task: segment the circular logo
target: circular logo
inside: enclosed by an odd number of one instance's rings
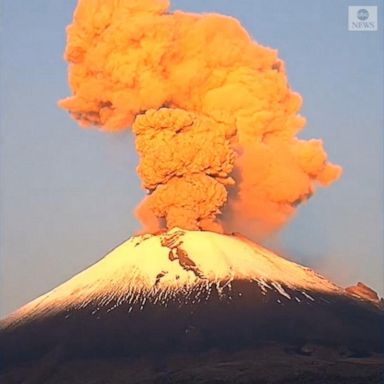
[[[359,9],[357,13],[357,17],[360,21],[364,21],[368,19],[369,17],[369,13],[367,9],[361,8],[363,9]]]

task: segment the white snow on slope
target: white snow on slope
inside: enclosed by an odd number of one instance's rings
[[[83,308],[92,303],[110,311],[123,303],[144,306],[147,300],[166,305],[167,301],[178,294],[192,302],[200,301],[199,293],[217,289],[219,293],[225,287],[229,287],[233,280],[255,281],[264,295],[268,290],[274,290],[287,300],[292,298],[283,287],[303,292],[310,291],[341,294],[343,290],[313,271],[285,259],[243,238],[209,232],[180,230],[176,228],[161,235],[145,235],[132,237],[106,255],[103,259],[56,288],[19,309],[1,322],[0,327],[12,326],[24,321],[71,308]],[[195,288],[191,294],[191,287]]]

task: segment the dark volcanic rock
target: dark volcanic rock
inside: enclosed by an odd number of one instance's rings
[[[376,355],[366,358],[347,358],[337,355],[333,349],[325,348],[317,351],[316,355],[306,356],[287,351],[280,345],[268,344],[255,349],[248,349],[238,352],[222,351],[215,349],[201,353],[186,353],[170,354],[164,357],[148,357],[139,359],[123,358],[94,358],[70,360],[59,359],[57,351],[35,363],[25,364],[0,375],[0,382],[6,384],[24,383],[33,384],[168,384],[176,383],[181,384],[197,383],[202,384],[317,384],[381,384],[383,376],[383,359]]]
[[[232,283],[232,287],[227,296],[213,292],[208,299],[194,304],[182,305],[179,300],[168,301],[167,306],[150,304],[132,311],[124,304],[109,312],[101,310],[95,312],[95,308],[91,305],[83,309],[70,312],[60,312],[53,316],[37,319],[21,326],[8,328],[0,332],[0,352],[4,363],[9,366],[27,360],[37,360],[53,351],[59,349],[66,359],[75,359],[93,356],[109,358],[120,356],[133,357],[163,355],[169,353],[202,352],[215,348],[232,351],[253,347],[268,342],[292,345],[299,348],[309,344],[326,346],[337,349],[343,347],[348,348],[355,356],[363,356],[383,351],[384,344],[383,333],[383,314],[376,307],[344,297],[312,293],[312,301],[303,296],[300,302],[282,297],[276,293],[265,295],[251,283],[237,281]],[[289,295],[294,296],[299,294],[286,289]]]

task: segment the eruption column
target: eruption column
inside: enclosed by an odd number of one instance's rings
[[[187,229],[240,230],[263,236],[280,227],[294,214],[296,206],[314,193],[316,185],[328,186],[340,176],[341,168],[328,162],[320,140],[302,141],[296,137],[306,122],[298,113],[302,102],[300,96],[289,88],[283,62],[277,56],[277,51],[262,46],[253,41],[236,19],[216,14],[189,14],[178,11],[170,14],[168,0],[80,0],[74,15],[73,23],[68,27],[65,57],[69,64],[69,80],[72,96],[59,102],[82,126],[97,126],[108,133],[131,127],[136,137],[136,147],[140,157],[138,172],[143,186],[149,194],[138,207],[137,214],[147,229],[164,225],[169,228],[177,226]]]

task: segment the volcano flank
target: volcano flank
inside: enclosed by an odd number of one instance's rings
[[[199,355],[214,350],[234,353],[273,344],[294,351],[312,351],[325,348],[352,356],[367,356],[381,352],[384,344],[381,329],[383,316],[377,302],[353,296],[310,269],[291,262],[239,236],[200,231],[187,231],[176,228],[158,235],[149,234],[132,237],[109,253],[100,261],[53,290],[29,303],[0,322],[0,354],[9,370],[23,363],[33,364],[57,353],[63,361],[81,361],[85,358],[126,358],[132,360],[137,358],[183,354]]]

